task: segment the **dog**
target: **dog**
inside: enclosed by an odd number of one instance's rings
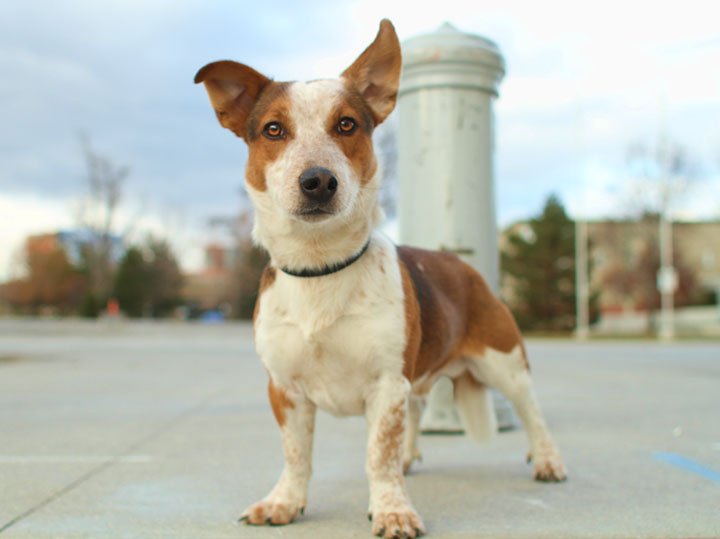
[[[391,21],[383,20],[375,39],[338,79],[303,82],[276,82],[248,66],[230,61],[212,62],[199,70],[194,82],[203,83],[220,124],[247,142],[246,185],[256,213],[252,238],[270,254],[270,262],[262,274],[254,316],[255,347],[269,375],[268,394],[272,411],[281,431],[285,465],[276,485],[265,498],[247,508],[240,519],[250,524],[288,524],[302,514],[306,506],[316,408],[341,416],[365,414],[369,426],[366,468],[370,488],[369,515],[375,536],[415,538],[426,531],[409,498],[403,474],[418,457],[417,439],[423,399],[440,375],[453,379],[456,403],[468,435],[481,439],[493,430],[494,418],[488,387],[497,388],[511,400],[528,433],[535,480],[564,481],[566,470],[534,396],[523,340],[510,311],[492,294],[482,277],[454,254],[396,246],[377,229],[382,217],[378,197],[380,179],[372,141],[372,131],[394,111],[402,66],[400,44]]]

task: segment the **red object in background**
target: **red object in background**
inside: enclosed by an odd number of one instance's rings
[[[107,303],[106,312],[107,310],[107,315],[112,316],[118,316],[120,312],[119,304],[116,298],[110,298]]]

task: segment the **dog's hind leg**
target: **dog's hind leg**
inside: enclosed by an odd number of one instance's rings
[[[461,419],[467,435],[475,441],[482,442],[490,440],[497,431],[497,421],[491,392],[485,384],[478,382],[472,374],[466,371],[459,376],[453,379],[454,393],[454,399]]]
[[[407,474],[414,460],[422,461],[422,456],[417,446],[419,431],[419,425],[424,405],[424,397],[410,394],[409,398],[407,422],[403,447],[403,472]]]
[[[549,432],[535,395],[523,346],[518,344],[509,354],[487,348],[483,355],[473,358],[469,363],[470,371],[477,380],[499,390],[511,401],[525,428],[529,439],[531,457],[533,462],[535,479],[541,481],[563,481],[566,477],[566,470],[557,447]]]

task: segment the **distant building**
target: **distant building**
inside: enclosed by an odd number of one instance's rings
[[[26,241],[26,249],[29,254],[36,253],[47,254],[61,248],[65,253],[69,262],[75,267],[83,265],[83,251],[86,247],[99,244],[101,237],[95,231],[79,229],[77,230],[66,230],[29,236]],[[123,238],[117,235],[110,235],[110,258],[113,263],[120,262],[124,252]]]
[[[236,254],[235,250],[224,246],[218,243],[210,243],[205,248],[205,267],[199,272],[188,274],[185,277],[182,293],[183,298],[195,309],[202,311],[219,308],[227,310],[227,305],[232,302],[232,284]]]
[[[623,269],[642,267],[642,257],[657,259],[658,219],[645,219],[641,220],[616,220],[592,221],[588,223],[588,232],[593,268],[591,282],[602,289],[600,303],[602,311],[611,311],[641,309],[647,307],[633,302],[633,296],[607,286],[614,272]],[[704,222],[674,222],[672,226],[675,265],[677,270],[688,271],[695,283],[694,298],[710,297],[715,293],[720,294],[720,221],[706,221]],[[652,274],[650,286],[655,286],[655,276]]]
[[[655,275],[650,271],[641,274],[642,269],[647,270],[657,263],[657,246],[658,224],[657,217],[637,220],[608,220],[590,221],[588,225],[591,265],[591,288],[600,291],[599,306],[602,313],[611,313],[646,310],[648,305],[639,288],[643,288],[647,297],[647,290],[656,290]],[[685,273],[692,276],[693,282],[692,299],[708,301],[714,297],[715,303],[720,303],[720,221],[674,222],[672,230],[676,264],[681,264]],[[509,235],[515,232],[531,242],[532,231],[526,222],[517,222],[502,231],[500,241],[501,249],[508,244]],[[506,275],[503,279],[502,296],[512,303],[514,283]]]

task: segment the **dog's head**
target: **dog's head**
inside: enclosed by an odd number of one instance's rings
[[[368,211],[368,201],[377,199],[377,167],[372,144],[372,132],[394,109],[399,83],[401,57],[399,41],[390,20],[382,20],[376,39],[338,79],[303,82],[275,82],[248,66],[230,61],[209,63],[196,74],[195,82],[204,84],[220,124],[245,140],[250,150],[246,170],[246,183],[259,217],[267,213],[284,222],[284,227],[315,228],[352,218],[357,211]]]

